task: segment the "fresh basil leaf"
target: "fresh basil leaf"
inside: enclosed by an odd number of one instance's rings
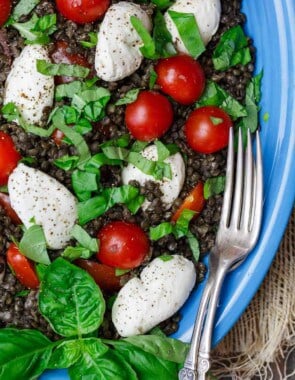
[[[101,148],[109,146],[121,147],[122,148],[127,148],[130,142],[130,135],[128,134],[123,134],[123,135],[117,138],[109,140],[105,142],[100,145]]]
[[[195,58],[199,56],[205,51],[205,47],[199,31],[199,30],[194,14],[190,13],[184,13],[176,12],[168,9],[168,13],[176,27],[183,43],[186,48],[191,56]]]
[[[146,335],[139,335],[137,336],[133,336],[123,339],[123,341],[126,341],[148,353],[152,354],[156,357],[164,360],[171,361],[176,363],[183,364],[185,360],[189,348],[189,344],[181,342],[181,341],[164,336]]]
[[[45,60],[40,60],[39,58],[36,62],[37,71],[42,74],[44,75],[51,76],[68,76],[73,77],[86,78],[89,74],[90,70],[84,66],[67,64],[62,63],[56,64],[51,63]]]
[[[177,54],[177,53],[174,47],[172,37],[169,31],[168,31],[164,17],[160,11],[156,11],[156,13],[153,21],[154,25],[153,30],[153,37],[155,45],[156,55],[159,57],[163,58],[170,57]]]
[[[87,48],[91,48],[96,47],[98,40],[98,34],[95,32],[90,32],[88,33],[89,39],[89,41],[80,41],[80,43],[83,47]]]
[[[173,227],[171,223],[169,222],[164,222],[154,227],[151,227],[149,233],[150,239],[154,241],[158,240],[167,235],[171,234],[173,231]]]
[[[86,248],[92,252],[98,252],[99,247],[97,238],[92,238],[82,227],[76,224],[71,231],[71,236],[76,239],[81,246]]]
[[[66,249],[62,252],[61,256],[66,259],[70,261],[73,261],[80,258],[83,259],[88,259],[94,254],[90,250],[84,247],[78,246],[75,247],[69,246],[65,248]]]
[[[164,178],[165,177],[170,179],[172,176],[171,168],[170,164],[157,161],[150,160],[146,158],[140,153],[132,151],[130,151],[126,161],[131,164],[132,164],[145,174],[153,176],[155,179],[160,180]],[[170,156],[170,151],[169,154]]]
[[[137,152],[138,153],[143,151],[144,149],[149,143],[147,142],[136,140],[132,145],[130,150],[133,152]]]
[[[233,66],[240,64],[245,65],[251,61],[251,57],[250,50],[248,46],[248,41],[241,26],[240,25],[233,27],[223,33],[218,44],[215,49],[212,56],[214,67],[217,70],[224,71]]]
[[[27,297],[29,295],[30,291],[31,290],[24,290],[17,292],[15,295],[15,297]]]
[[[85,164],[84,170],[88,172],[92,172],[97,174],[100,167],[104,165],[110,165],[114,166],[123,164],[122,163],[122,160],[118,159],[110,159],[103,153],[97,153],[96,155],[92,156],[90,160]]]
[[[129,104],[135,101],[136,101],[137,98],[140,90],[140,88],[134,88],[130,90],[123,96],[125,97],[120,98],[115,104],[116,106],[121,105]]]
[[[156,140],[155,142],[156,148],[157,146],[158,161],[161,162],[162,162],[171,155],[170,152],[170,151],[160,140]]]
[[[138,34],[141,39],[143,43],[143,46],[139,48],[142,54],[145,58],[154,59],[157,57],[156,54],[156,50],[155,43],[153,39],[147,30],[144,26],[141,20],[135,16],[130,16],[130,21],[132,25]]]
[[[78,209],[78,216],[79,224],[83,225],[88,222],[104,214],[107,210],[107,201],[104,196],[100,195],[99,195],[82,202],[79,202],[77,207]]]
[[[65,155],[58,159],[55,159],[53,163],[54,163],[54,165],[63,170],[68,171],[76,168],[79,160],[79,156],[73,156]]]
[[[149,85],[149,89],[151,89],[151,91],[154,87],[157,80],[157,74],[154,69],[151,69],[150,72]]]
[[[16,21],[17,21],[21,18],[20,17],[28,15],[40,2],[42,0],[20,0],[16,5],[14,8],[12,13],[7,23],[7,25],[10,25]]]
[[[69,368],[69,373],[71,380],[91,379],[110,380],[139,380],[131,366],[104,345],[100,340],[92,338],[87,340],[85,339],[81,340],[81,357],[74,365]]]
[[[115,276],[119,277],[126,274],[127,273],[129,273],[131,269],[124,269],[116,268],[115,271]]]
[[[46,242],[43,230],[41,226],[37,225],[34,225],[25,231],[23,236],[19,244],[19,248],[22,254],[32,260],[36,262],[41,263],[46,265],[50,264],[50,260],[47,251],[46,246]]]
[[[173,256],[171,255],[162,255],[158,257],[158,258],[164,262],[165,262],[169,261],[173,259]]]
[[[144,196],[139,194],[139,195],[134,198],[127,203],[126,202],[126,206],[128,209],[132,214],[136,214],[145,200],[145,198]]]
[[[19,162],[19,163],[23,163],[30,166],[31,165],[37,162],[36,158],[35,157],[31,157],[29,156],[27,157],[23,157]]]
[[[169,163],[159,162],[157,162],[156,165],[153,175],[156,180],[160,180],[164,178],[171,179],[172,179],[172,172],[171,167]]]
[[[43,373],[46,368],[50,358],[52,350],[57,344],[56,342],[52,342],[40,332],[36,330],[22,330],[11,328],[7,328],[3,329],[0,329],[0,378],[3,379],[15,380],[24,379],[34,379]]]
[[[43,279],[45,275],[46,269],[47,271],[48,266],[44,264],[40,264],[40,263],[36,265],[35,264],[35,269],[39,280],[41,281],[39,282],[43,281]]]
[[[199,243],[195,235],[190,231],[188,231],[187,235],[186,235],[188,243],[192,252],[194,258],[197,263],[199,261],[200,253],[200,248]]]
[[[76,339],[74,340],[62,341],[55,349],[52,353],[50,360],[47,366],[47,369],[53,369],[68,368],[76,363],[79,359],[81,355],[81,348],[80,339]]]
[[[176,222],[175,227],[173,232],[176,238],[181,238],[179,237],[187,236],[189,229],[189,224],[190,222],[196,214],[196,212],[192,210],[186,209],[184,209],[181,213],[179,217]]]
[[[219,194],[223,192],[225,188],[225,176],[219,176],[215,177],[209,178],[205,181],[204,186],[204,197],[205,199],[209,199],[211,196]]]
[[[40,311],[44,317],[50,324],[54,331],[60,335],[67,337],[80,336],[84,334],[88,334],[96,330],[102,322],[105,310],[105,302],[101,291],[92,278],[87,272],[68,262],[62,258],[57,258],[47,269],[43,280],[41,284],[39,296],[39,307]]]
[[[109,208],[115,205],[116,204],[127,204],[138,196],[140,190],[136,187],[129,185],[125,185],[118,187],[106,188],[101,192],[108,201],[108,203],[107,207]]]
[[[0,192],[5,193],[9,194],[8,193],[8,186],[6,185],[2,185],[4,186],[0,186]]]
[[[196,104],[197,107],[212,105],[217,106],[221,108],[231,116],[233,120],[236,120],[237,118],[247,116],[247,111],[245,107],[241,104],[226,91],[216,83],[212,81],[207,81],[206,87],[201,97]]]
[[[179,152],[180,150],[180,149],[176,144],[170,143],[172,144],[167,144],[165,145],[166,149],[168,149],[170,153],[169,156],[170,154],[170,156]]]
[[[79,170],[75,170],[72,174],[71,178],[72,180],[72,184],[74,191],[77,196],[79,200],[86,200],[90,198],[92,192],[98,190],[97,178],[97,174],[93,173],[91,173]]]
[[[82,83],[79,81],[74,81],[72,82],[58,85],[55,89],[55,98],[57,101],[61,101],[64,98],[73,98],[74,94],[75,94],[79,93],[82,89]]]
[[[105,155],[108,159],[115,160],[125,160],[128,158],[129,152],[126,148],[117,147],[113,146],[104,146],[106,147],[102,147],[102,150]]]
[[[162,331],[160,327],[157,326],[153,328],[149,333],[150,335],[154,335],[162,337],[166,337],[165,333]]]
[[[151,0],[151,1],[159,10],[163,10],[169,7],[173,4],[173,1],[167,0]]]

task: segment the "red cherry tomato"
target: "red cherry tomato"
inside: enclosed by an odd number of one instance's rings
[[[62,143],[62,141],[64,137],[64,133],[58,129],[55,129],[52,135],[51,136],[56,144],[56,145],[60,146]]]
[[[196,101],[201,95],[205,87],[205,74],[200,64],[190,56],[184,55],[181,55],[159,60],[155,68],[157,75],[157,84],[160,85],[163,92],[169,95],[176,101],[181,104],[188,105]]]
[[[91,22],[100,19],[104,14],[107,10],[110,4],[110,0],[56,0],[56,4],[59,11],[64,17],[73,21],[80,24],[90,23]]]
[[[204,207],[206,201],[205,200],[203,192],[204,186],[202,182],[198,182],[197,184],[188,195],[184,200],[183,202],[177,210],[173,215],[171,219],[172,219],[175,223],[185,208],[196,212],[195,216],[193,217],[197,217]]]
[[[185,133],[188,144],[192,149],[200,153],[209,154],[220,150],[227,146],[230,128],[233,124],[228,114],[220,108],[213,106],[204,106],[206,107],[201,107],[193,111],[188,118],[185,125]]]
[[[2,26],[7,20],[10,14],[12,3],[11,5],[11,0],[0,0],[0,26]]]
[[[142,141],[150,141],[161,137],[169,128],[173,122],[173,109],[171,104],[166,97],[154,91],[142,91],[134,102],[127,105],[125,116],[125,122],[128,129],[133,136],[135,138]]]
[[[12,207],[11,208],[10,200],[9,196],[7,194],[3,193],[0,192],[0,204],[3,208],[5,211],[7,216],[11,219],[14,224],[21,224],[21,220],[20,219]]]
[[[116,276],[115,272],[115,268],[88,260],[79,259],[75,260],[75,264],[88,272],[99,286],[103,290],[109,293],[118,291],[121,287],[120,280],[120,276]]]
[[[21,155],[19,153],[16,149],[14,143],[12,139],[9,135],[4,132],[0,131],[0,186],[6,185],[8,181],[8,178],[10,174],[14,169],[17,165],[18,161],[21,159]]]
[[[55,44],[55,48],[51,55],[52,61],[55,63],[76,64],[91,69],[91,66],[87,59],[82,55],[80,54],[75,54],[70,52],[68,43],[65,41],[57,41]],[[58,84],[64,83],[68,83],[74,80],[75,79],[74,77],[62,76],[57,76],[54,81]]]
[[[8,249],[7,254],[7,262],[10,267],[14,272],[18,280],[26,287],[31,289],[35,289],[39,287],[40,282],[35,271],[33,263],[22,254],[21,253],[18,248],[14,243],[11,243]]]
[[[149,251],[149,241],[144,231],[138,226],[134,224],[121,221],[115,221],[108,224],[101,229],[98,234],[98,238],[100,239],[100,248],[97,254],[97,259],[104,264],[114,267],[125,269],[131,269],[140,265],[148,253]]]

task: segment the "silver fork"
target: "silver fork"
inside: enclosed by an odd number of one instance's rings
[[[258,130],[256,134],[256,164],[253,157],[250,130],[247,131],[247,146],[244,154],[241,129],[238,133],[238,140],[237,159],[235,164],[233,131],[231,127],[229,139],[226,175],[226,183],[220,223],[215,243],[209,258],[209,277],[203,293],[195,323],[190,348],[184,364],[184,368],[179,371],[179,380],[205,380],[206,374],[210,368],[210,356],[212,335],[216,310],[222,285],[225,277],[228,272],[240,265],[247,255],[254,247],[258,238],[260,230],[262,215],[263,191],[263,172],[260,140]]]

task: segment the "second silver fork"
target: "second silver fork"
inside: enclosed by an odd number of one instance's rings
[[[226,175],[226,183],[220,223],[215,244],[209,258],[209,276],[202,297],[196,319],[190,347],[183,369],[179,373],[179,380],[205,380],[206,374],[210,368],[210,356],[212,335],[216,310],[223,281],[227,273],[232,269],[237,267],[254,247],[258,238],[260,230],[262,215],[263,191],[263,176],[261,150],[259,135],[256,131],[256,164],[253,157],[250,130],[247,131],[247,147],[244,155],[242,132],[238,131],[238,141],[237,160],[235,165],[233,130],[231,128],[229,139]]]

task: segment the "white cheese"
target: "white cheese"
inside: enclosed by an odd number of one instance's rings
[[[172,179],[165,178],[165,177],[161,180],[156,180],[153,176],[145,174],[139,169],[132,164],[128,164],[122,171],[122,180],[123,184],[128,184],[130,181],[135,180],[142,186],[149,181],[157,182],[163,195],[162,195],[161,199],[164,204],[166,208],[169,208],[178,196],[183,186],[185,178],[185,165],[182,157],[180,153],[177,153],[164,160],[164,162],[170,164],[172,175]],[[146,148],[142,151],[142,156],[150,160],[156,161],[158,159],[157,148],[155,145],[151,145]],[[150,204],[146,199],[142,206],[145,210]]]
[[[196,279],[196,274],[194,264],[182,256],[178,255],[172,255],[169,261],[165,261],[160,258],[156,258],[145,267],[141,273],[140,278],[134,278],[127,282],[118,294],[112,309],[112,320],[119,334],[124,337],[146,333],[161,322],[172,316],[185,302],[194,286]]]
[[[56,249],[64,248],[71,237],[70,232],[74,225],[77,219],[77,213],[76,198],[61,184],[56,180],[43,172],[20,163],[9,177],[8,188],[11,204],[24,225],[28,228],[33,224],[37,224],[42,226],[44,231],[45,237],[49,248]]]
[[[45,107],[51,107],[53,103],[54,91],[54,78],[51,76],[46,76],[38,72],[36,66],[37,59],[50,61],[46,46],[37,45],[29,45],[25,46],[20,55],[14,61],[10,72],[8,75],[5,86],[4,97],[4,105],[12,101],[18,107],[25,121],[31,124],[40,124],[42,119],[43,113]]]
[[[150,19],[146,12],[138,5],[123,1],[111,6],[106,13],[100,28],[99,32],[95,58],[95,68],[98,76],[106,81],[116,81],[124,78],[135,72],[139,67],[143,59],[143,57],[139,49],[143,45],[142,41],[130,22],[130,17],[135,16],[141,20],[146,29],[150,31],[152,27]]]
[[[177,29],[168,12],[170,10],[177,12],[184,13],[190,13],[194,14],[197,23],[199,28],[200,34],[205,45],[207,45],[217,30],[219,25],[221,12],[221,7],[220,0],[177,0],[166,12],[164,16],[165,18],[167,27],[172,36],[173,41],[175,44],[178,51],[185,54],[188,54],[188,52],[182,41]]]

